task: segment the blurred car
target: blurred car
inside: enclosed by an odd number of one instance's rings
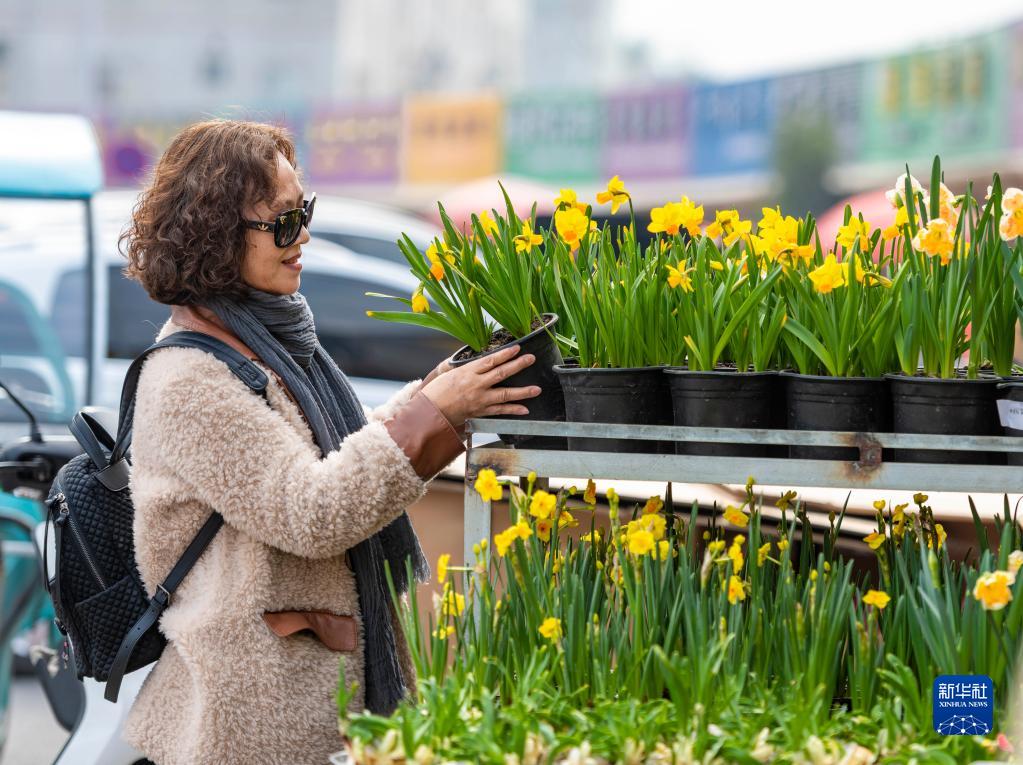
[[[441,230],[431,223],[393,208],[353,199],[318,195],[311,231],[313,235],[342,246],[356,253],[389,261],[407,267],[407,262],[396,242],[406,234],[420,250],[424,251]]]

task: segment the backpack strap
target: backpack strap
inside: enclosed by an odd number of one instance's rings
[[[118,436],[111,452],[109,469],[122,465],[127,477],[127,454],[132,434],[135,394],[143,362],[151,352],[164,347],[193,347],[209,352],[228,365],[232,372],[252,389],[266,398],[267,377],[265,373],[236,350],[216,338],[201,333],[184,331],[176,333],[149,347],[131,364],[122,391]],[[223,524],[223,517],[215,511],[201,528],[152,597],[148,609],[123,638],[108,676],[104,695],[107,700],[116,703],[121,683],[137,643],[154,626],[169,603],[174,592],[205,550]]]
[[[237,377],[265,398],[268,381],[267,375],[249,359],[235,349],[218,339],[200,332],[182,331],[173,334],[149,347],[133,361],[126,375],[122,390],[118,427],[118,435],[111,453],[110,464],[124,459],[130,446],[132,432],[136,390],[142,367],[145,361],[152,352],[167,347],[177,347],[196,348],[208,352],[227,365]]]

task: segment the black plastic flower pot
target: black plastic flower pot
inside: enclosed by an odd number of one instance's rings
[[[892,432],[891,403],[888,380],[880,378],[814,376],[783,372],[779,374],[785,388],[788,430],[839,431],[877,433]],[[860,458],[859,449],[842,447],[818,447],[790,445],[789,457],[801,459],[839,460],[855,461]]]
[[[680,426],[745,429],[784,429],[785,415],[777,372],[737,372],[733,370],[703,371],[692,371],[682,368],[667,368],[664,375],[668,381],[673,404],[674,424]],[[740,457],[785,457],[787,447],[756,444],[739,444],[696,442],[676,442],[676,454]]]
[[[997,385],[997,409],[1004,436],[1023,437],[1023,379],[1016,378],[1002,382]],[[1023,453],[1006,453],[1007,464],[1014,466],[1023,466]]]
[[[671,402],[663,372],[663,367],[621,368],[584,368],[567,364],[554,367],[559,377],[564,395],[567,421],[612,424],[644,424],[671,425]],[[671,453],[672,446],[670,442],[571,437],[567,441],[571,450],[627,453]]]
[[[1002,435],[996,405],[998,378],[968,379],[944,379],[916,376],[888,375],[892,399],[894,433],[984,436]],[[896,449],[894,455],[895,461],[955,464],[1005,464],[1004,454],[989,452],[957,451],[925,449]]]
[[[542,323],[538,320],[534,321],[532,331],[523,338],[513,339],[508,332],[501,330],[495,333],[491,346],[481,353],[474,353],[469,346],[464,346],[451,357],[451,364],[457,367],[515,344],[520,346],[520,354],[532,353],[536,360],[530,366],[499,383],[494,387],[526,387],[536,385],[542,389],[539,396],[519,402],[530,410],[527,415],[502,415],[499,419],[511,419],[565,421],[565,404],[558,375],[552,369],[562,363],[562,357],[557,344],[550,333],[558,320],[557,314],[544,314]],[[526,448],[564,450],[566,446],[566,438],[558,436],[498,435],[507,444]]]

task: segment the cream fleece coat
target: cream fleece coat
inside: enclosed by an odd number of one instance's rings
[[[341,748],[334,697],[343,655],[346,684],[363,682],[363,645],[350,655],[333,652],[306,632],[280,638],[271,632],[261,617],[265,611],[316,610],[353,615],[362,627],[356,585],[343,553],[383,527],[424,494],[425,484],[382,423],[420,387],[418,381],[409,384],[383,406],[367,414],[370,423],[344,440],[340,449],[322,459],[299,410],[270,373],[269,406],[212,356],[197,349],[170,348],[155,352],[145,364],[139,380],[133,438],[131,489],[135,506],[135,544],[140,573],[152,592],[214,509],[222,514],[226,522],[175,594],[159,625],[169,644],[143,686],[125,724],[124,738],[158,765],[279,763],[325,765],[329,754]],[[415,676],[404,638],[395,620],[399,656],[408,682],[414,684]],[[159,333],[159,340],[182,328],[169,321]],[[363,708],[361,689],[351,709]]]

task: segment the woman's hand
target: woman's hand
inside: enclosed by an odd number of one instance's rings
[[[520,346],[515,345],[455,368],[450,367],[422,386],[421,392],[427,396],[456,428],[461,427],[468,418],[493,415],[528,415],[528,409],[521,404],[513,402],[538,396],[541,390],[538,386],[511,388],[494,388],[497,384],[532,364],[536,357],[530,353],[516,358]]]
[[[441,362],[423,378],[420,389],[438,377],[455,368],[451,364],[449,359],[446,359]]]

